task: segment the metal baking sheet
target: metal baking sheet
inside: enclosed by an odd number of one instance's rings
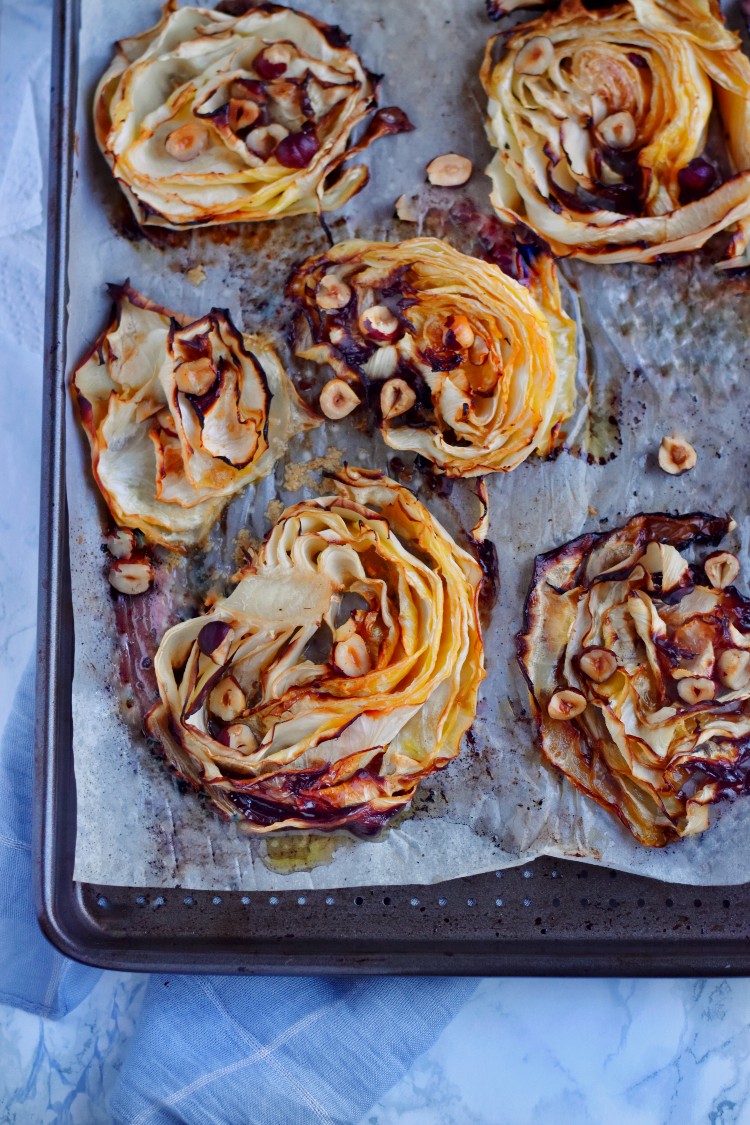
[[[55,15],[56,43],[54,70],[50,247],[44,417],[36,794],[37,901],[40,919],[48,936],[71,956],[104,966],[182,971],[333,971],[414,972],[743,973],[750,967],[748,889],[672,887],[636,877],[561,861],[541,860],[526,867],[425,887],[349,888],[345,891],[240,895],[147,888],[118,889],[72,882],[75,812],[71,717],[73,638],[64,479],[64,418],[67,362],[64,345],[66,325],[67,206],[72,169],[78,7],[74,0],[57,0]]]

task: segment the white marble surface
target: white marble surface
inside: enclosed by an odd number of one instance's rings
[[[709,1125],[739,1125],[750,1120],[748,1055],[750,1051],[750,981],[600,981],[510,980],[482,982],[472,1000],[395,1088],[365,1115],[360,1125],[555,1125],[566,1120],[575,1125],[664,1125],[705,1122]],[[0,0],[0,257],[0,353],[6,405],[12,397],[14,410],[0,409],[0,709],[1,727],[34,636],[41,367],[43,248],[41,185],[49,12],[47,0]],[[128,1046],[128,1039],[143,993],[143,978],[107,973],[85,1003],[57,1024],[0,1006],[0,1122],[15,1125],[97,1125],[108,1121],[107,1099]],[[8,219],[7,197],[23,200]]]

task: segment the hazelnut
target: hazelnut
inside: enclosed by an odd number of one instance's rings
[[[263,159],[270,157],[277,147],[279,143],[289,135],[289,131],[281,124],[275,123],[255,128],[245,138],[246,147],[256,155]]]
[[[475,336],[467,317],[462,315],[458,315],[450,318],[447,324],[446,336],[452,335],[459,347],[465,349],[469,349],[474,342]]]
[[[395,378],[385,382],[381,390],[380,401],[381,412],[384,420],[388,420],[406,413],[416,403],[416,395],[413,389],[403,379]]]
[[[584,651],[579,658],[579,666],[582,672],[591,680],[596,683],[602,683],[613,675],[617,668],[617,660],[615,654],[607,649],[599,647],[593,647]]]
[[[333,379],[326,383],[321,392],[319,401],[320,409],[326,417],[336,420],[346,417],[360,404],[361,400],[348,383],[341,379]]]
[[[186,394],[200,396],[206,393],[216,380],[217,372],[211,359],[207,355],[194,360],[187,360],[180,363],[174,369],[175,382],[179,391]]]
[[[548,702],[548,713],[551,718],[557,720],[570,720],[581,714],[586,709],[587,703],[585,696],[579,691],[572,689],[565,689],[555,693]]]
[[[448,153],[434,158],[428,165],[426,170],[428,182],[436,186],[454,187],[464,185],[472,175],[473,168],[471,160],[467,158],[454,153]]]
[[[598,132],[601,138],[608,147],[616,149],[626,149],[632,146],[636,138],[636,124],[632,114],[626,111],[622,111],[606,116],[598,125]]]
[[[355,633],[345,640],[337,642],[333,651],[334,664],[346,677],[355,677],[364,675],[370,671],[371,665],[369,654],[364,640],[359,634]]]
[[[258,748],[258,740],[248,726],[244,724],[239,723],[228,726],[224,732],[224,737],[228,746],[232,749],[237,750],[243,753],[252,753]]]
[[[293,57],[293,51],[290,45],[280,42],[270,44],[261,50],[256,56],[253,63],[254,68],[263,79],[272,80],[281,76],[286,70]]]
[[[200,650],[218,665],[224,664],[228,657],[235,635],[234,630],[227,622],[219,620],[206,622],[198,636],[198,643]]]
[[[486,340],[480,336],[475,336],[469,350],[469,358],[471,363],[476,366],[481,365],[486,359],[489,352],[489,347]]]
[[[119,528],[109,532],[106,537],[106,546],[110,555],[117,559],[121,559],[129,557],[135,549],[137,544],[136,537],[132,530],[125,528]]]
[[[697,460],[697,453],[693,446],[688,442],[681,438],[663,437],[658,454],[658,462],[661,469],[672,475],[678,475],[693,468]]]
[[[740,566],[738,558],[732,553],[724,551],[713,553],[704,560],[704,570],[712,586],[717,589],[724,589],[733,583],[739,574]]]
[[[133,596],[146,592],[154,580],[154,570],[152,564],[146,560],[137,561],[117,560],[112,565],[109,571],[108,577],[110,585],[117,591],[123,594]]]
[[[713,680],[703,677],[684,677],[677,682],[677,693],[684,702],[692,705],[712,700],[715,695],[716,688]]]
[[[399,321],[393,312],[385,305],[375,305],[360,314],[358,323],[362,334],[378,340],[389,340],[395,335],[399,328]]]
[[[261,110],[256,102],[246,99],[229,98],[229,114],[228,118],[230,129],[235,133],[248,128],[254,124],[260,116]]]
[[[171,132],[167,137],[165,143],[165,149],[171,157],[181,162],[189,162],[196,158],[206,150],[209,140],[209,130],[204,126],[197,123],[188,123]]]
[[[356,631],[356,625],[353,617],[350,617],[339,626],[336,629],[334,633],[334,640],[337,642],[348,640]]]
[[[739,690],[750,684],[750,650],[727,649],[720,654],[717,663],[717,672],[720,683],[725,687],[733,691]]]
[[[235,679],[231,676],[225,676],[212,689],[209,696],[209,708],[221,720],[230,722],[239,716],[246,709],[246,701],[244,693]]]
[[[338,347],[343,342],[346,337],[346,333],[345,329],[338,325],[333,325],[328,332],[328,338],[330,343],[334,346]]]
[[[418,223],[419,215],[414,199],[403,193],[396,202],[394,208],[396,217],[401,221],[413,223]]]
[[[554,49],[551,40],[544,36],[534,36],[527,41],[516,54],[513,65],[514,72],[531,76],[538,76],[545,73],[554,58]]]
[[[352,291],[349,285],[332,274],[327,274],[322,277],[317,287],[315,300],[319,308],[326,310],[340,310],[348,304],[352,295]]]

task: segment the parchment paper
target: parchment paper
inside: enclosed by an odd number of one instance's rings
[[[748,434],[750,430],[750,283],[746,277],[714,273],[716,254],[688,256],[654,267],[564,265],[569,308],[579,309],[586,326],[584,376],[594,385],[589,408],[582,393],[591,438],[604,443],[605,463],[591,463],[569,451],[546,463],[534,458],[510,474],[489,476],[491,531],[499,557],[500,588],[484,632],[488,667],[476,722],[458,761],[423,785],[411,809],[374,842],[339,834],[327,842],[307,837],[256,840],[223,821],[194,795],[181,793],[126,715],[119,683],[116,632],[101,543],[107,517],[90,476],[88,449],[69,410],[67,472],[76,645],[73,703],[78,819],[75,879],[119,885],[183,886],[198,889],[281,889],[434,882],[518,864],[543,854],[579,858],[677,883],[728,884],[750,880],[750,801],[741,799],[715,808],[709,832],[658,851],[639,846],[615,820],[546,766],[533,746],[526,689],[514,659],[514,642],[535,555],[588,530],[614,527],[638,511],[731,511],[739,524],[734,540],[748,575]],[[286,331],[278,298],[293,260],[326,247],[324,231],[313,217],[220,232],[205,231],[136,242],[122,235],[126,209],[95,145],[89,118],[93,90],[111,56],[113,39],[149,27],[159,15],[155,0],[82,0],[77,166],[71,205],[69,364],[72,368],[105,324],[109,305],[104,283],[126,279],[156,301],[197,316],[213,305],[227,307],[245,330]],[[346,28],[369,68],[384,74],[381,105],[401,104],[416,126],[414,133],[381,141],[370,151],[371,183],[343,212],[327,217],[334,237],[407,237],[417,229],[393,222],[393,202],[403,192],[418,194],[428,233],[458,196],[447,189],[424,191],[424,165],[438,153],[454,150],[472,157],[476,171],[468,192],[489,214],[482,94],[476,77],[484,43],[493,30],[480,0],[306,0],[307,11]],[[246,525],[258,536],[267,529],[266,506],[275,495],[285,503],[316,491],[284,492],[282,464],[273,478],[237,498],[213,540],[212,557],[230,573],[235,533]],[[389,452],[378,436],[340,424],[295,441],[288,460],[299,464],[336,446],[355,464],[387,469]],[[458,481],[447,496],[421,489],[420,497],[457,534],[478,515],[472,483]],[[668,477],[655,466],[660,438],[673,432],[689,438],[699,451],[697,469],[681,478]],[[184,273],[201,264],[206,281],[194,288]],[[189,562],[175,572],[178,583],[187,575]]]

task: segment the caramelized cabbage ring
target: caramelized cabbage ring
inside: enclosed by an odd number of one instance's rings
[[[488,98],[488,135],[497,153],[487,171],[493,182],[492,202],[502,220],[525,223],[546,239],[555,254],[600,262],[650,262],[662,254],[697,249],[718,231],[731,230],[734,235],[726,264],[743,265],[750,220],[750,63],[741,51],[739,36],[725,27],[717,0],[635,0],[591,11],[578,0],[564,0],[557,9],[523,25],[501,41],[505,49],[499,62],[494,62],[496,37],[488,45],[481,75]],[[708,148],[711,113],[718,117],[725,141],[720,155]]]
[[[148,729],[160,740],[170,763],[194,786],[204,789],[224,814],[243,817],[257,833],[290,828],[348,828],[360,834],[373,833],[411,799],[420,781],[451,762],[475,716],[478,688],[483,676],[483,651],[477,609],[481,570],[409,491],[377,473],[349,469],[333,479],[337,494],[299,503],[285,511],[233,592],[206,615],[177,625],[165,634],[154,662],[162,702],[148,715]]]
[[[497,266],[463,254],[437,238],[416,238],[398,244],[348,240],[307,261],[293,274],[287,293],[301,306],[296,329],[296,355],[329,366],[375,407],[384,441],[393,448],[418,453],[451,476],[474,476],[513,469],[533,453],[549,453],[561,422],[571,415],[575,399],[576,333],[574,322],[563,312],[554,266],[546,255],[538,256],[528,288],[503,273]]]
[[[376,137],[412,128],[398,108],[378,111],[360,142],[347,151],[351,131],[376,106],[376,78],[367,72],[340,30],[286,8],[264,3],[235,18],[223,12],[191,7],[178,8],[175,0],[169,0],[157,25],[140,35],[122,40],[96,91],[94,120],[98,143],[140,223],[174,228],[278,218],[339,208],[368,182],[368,170],[361,164],[333,177],[342,162],[368,146]]]
[[[115,302],[111,321],[73,376],[71,388],[91,449],[93,475],[117,525],[140,530],[148,541],[179,549],[199,543],[208,533],[228,499],[246,485],[269,474],[294,433],[315,423],[295,393],[272,346],[260,336],[239,334],[225,311],[216,309],[193,323],[159,306],[127,286],[109,286]]]
[[[730,519],[696,513],[682,517],[639,515],[609,534],[588,534],[538,558],[526,605],[525,629],[517,638],[519,659],[530,688],[541,750],[580,790],[617,815],[640,843],[657,847],[709,827],[709,805],[723,796],[750,790],[750,602],[731,585],[739,570],[737,557],[724,551],[711,554],[700,564],[689,565],[680,553],[692,544],[717,544],[731,526]]]

